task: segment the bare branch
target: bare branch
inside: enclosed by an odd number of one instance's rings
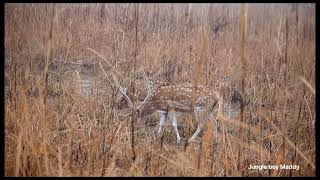
[[[109,83],[112,88],[113,90],[114,88],[114,87],[108,76],[105,71],[101,63],[100,61],[99,66],[106,77]]]
[[[106,77],[109,83],[113,90],[115,86],[116,87],[117,87],[122,95],[126,98],[130,105],[129,106],[133,107],[133,104],[129,97],[127,95],[125,89],[121,87],[119,82],[115,76],[114,73],[118,74],[116,70],[115,72],[115,67],[105,59],[103,55],[100,54],[96,51],[90,48],[86,48],[89,50],[95,53],[96,54],[102,59],[111,67],[112,67],[112,71],[111,73],[114,83],[112,83],[104,69],[100,61],[99,64],[99,65],[102,71]]]
[[[301,76],[299,77],[302,82],[308,87],[311,92],[315,95],[315,90],[312,86],[304,77]]]
[[[99,56],[103,61],[104,59],[104,63],[105,62],[110,66],[111,66],[114,71],[115,67],[104,58],[104,56],[103,56],[96,51],[90,48],[86,48],[89,50],[93,52]]]
[[[149,99],[149,98],[151,94],[151,90],[149,81],[144,71],[143,72],[146,84],[148,88],[148,93],[144,100],[143,101],[137,108],[138,109],[140,109],[141,108],[144,103],[145,105],[146,100]]]
[[[99,63],[100,69],[101,69],[103,73],[106,77],[112,89],[114,88],[114,87],[111,82],[108,76],[101,63]]]
[[[126,98],[130,105],[129,106],[133,107],[133,104],[129,97],[127,95],[124,89],[124,88],[121,87],[118,81],[113,73],[112,74],[113,79],[115,82],[115,86],[119,88],[120,93]]]

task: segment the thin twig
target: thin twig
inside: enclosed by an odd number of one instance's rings
[[[93,52],[99,56],[103,61],[104,59],[104,63],[105,62],[110,66],[114,69],[113,70],[115,69],[113,65],[106,60],[103,56],[96,51],[90,48],[86,48],[89,50]]]
[[[149,99],[149,98],[151,94],[151,90],[148,78],[146,76],[145,72],[143,71],[146,84],[147,84],[148,89],[148,93],[146,97],[143,101],[137,108],[138,109],[140,109],[141,108],[144,103],[145,105],[146,100]]]
[[[310,164],[313,169],[314,170],[315,170],[315,166],[314,165],[306,156],[302,151],[298,149],[298,147],[294,145],[294,144],[288,137],[284,137],[287,142],[291,147],[297,151],[297,152],[302,158],[303,159],[309,164]],[[282,134],[280,129],[276,126],[268,116],[262,113],[262,114],[266,119],[269,124],[279,133]]]
[[[114,87],[110,80],[103,67],[101,63],[99,63],[99,66],[106,77],[109,83],[112,88],[113,90],[114,88]]]
[[[130,105],[128,106],[133,107],[133,103],[127,95],[125,91],[120,85],[114,74],[112,74],[113,79],[115,82],[116,87],[118,87],[121,94],[126,98]]]
[[[305,78],[300,76],[301,77],[299,77],[302,82],[309,88],[311,92],[315,95],[315,90],[312,86]]]

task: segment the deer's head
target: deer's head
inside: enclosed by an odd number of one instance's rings
[[[150,94],[151,93],[161,86],[169,85],[169,82],[165,81],[161,81],[156,79],[137,76],[134,81],[132,81],[127,89],[125,89],[126,96],[127,95],[130,99],[131,101],[136,102],[141,102],[147,99],[148,93]],[[123,94],[116,102],[118,109],[124,109],[122,108],[128,107],[128,103],[127,96],[126,98]],[[138,105],[139,107],[139,103],[137,103]]]
[[[224,111],[227,116],[229,117],[236,116],[238,115],[241,110],[242,112],[244,108],[249,102],[248,100],[244,101],[240,93],[237,88],[235,83],[230,76],[225,76],[221,79],[218,90],[221,97],[222,106],[224,107]]]

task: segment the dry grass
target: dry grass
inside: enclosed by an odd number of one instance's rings
[[[131,4],[58,4],[54,6],[45,4],[5,4],[5,176],[315,176],[315,4],[249,4],[247,15],[246,56],[245,76],[241,76],[241,20],[239,4],[141,4],[137,6]],[[192,81],[214,87],[219,84],[218,80],[221,75],[229,75],[234,78],[239,88],[243,81],[245,89],[244,97],[250,99],[249,105],[244,109],[243,120],[218,117],[219,122],[227,131],[221,131],[218,136],[214,133],[215,117],[211,118],[199,142],[189,143],[184,147],[175,146],[175,135],[171,126],[166,126],[162,139],[154,139],[152,131],[158,121],[157,115],[151,116],[145,129],[135,122],[135,115],[128,110],[117,111],[115,102],[119,96],[118,89],[112,83],[111,73],[115,74],[123,86],[127,86],[134,76],[146,71],[159,79],[168,80],[172,83]],[[184,138],[189,138],[196,129],[191,116],[185,115],[178,117],[180,135]],[[299,170],[248,170],[249,165],[274,164],[280,163],[300,165]],[[100,63],[106,73],[101,72]],[[241,134],[236,133],[241,129]]]

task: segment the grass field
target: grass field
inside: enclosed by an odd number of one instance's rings
[[[315,4],[248,4],[246,15],[241,13],[242,4],[54,4],[5,4],[5,176],[315,176]],[[223,127],[235,130],[221,132],[219,136],[214,136],[213,129],[215,117],[210,117],[210,121],[199,142],[194,142],[182,147],[175,144],[175,134],[169,122],[165,129],[162,139],[154,138],[152,131],[158,122],[159,116],[155,113],[149,119],[145,127],[137,125],[135,116],[128,107],[120,111],[116,107],[120,95],[111,80],[111,73],[115,74],[122,87],[128,87],[130,81],[147,71],[153,77],[173,83],[194,81],[213,87],[219,86],[219,77],[227,75],[233,78],[243,97],[250,100],[243,113],[243,118],[238,117],[233,119],[221,118]],[[182,138],[189,138],[197,128],[192,114],[183,114],[178,117],[179,131]],[[249,170],[250,165],[281,165],[299,165],[299,170]],[[247,30],[246,35],[242,33],[244,23]]]

